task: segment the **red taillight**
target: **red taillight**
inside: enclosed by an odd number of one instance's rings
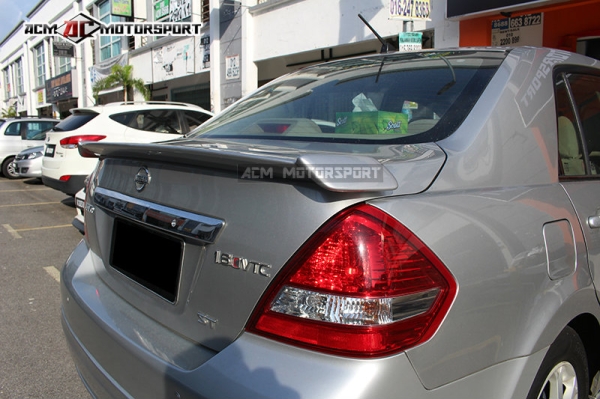
[[[379,209],[368,205],[358,205],[339,214],[324,225],[285,266],[288,271],[272,285],[249,323],[248,330],[264,336],[289,343],[344,356],[369,357],[386,355],[408,349],[427,340],[435,333],[449,309],[457,290],[456,282],[451,274],[433,252],[398,221]]]
[[[71,175],[62,175],[64,176],[60,176],[59,180],[65,182],[69,181],[71,177]]]
[[[59,143],[62,147],[68,149],[72,149],[77,148],[80,142],[89,141],[93,142],[102,140],[107,137],[103,135],[78,135],[76,136],[72,136],[61,139]]]

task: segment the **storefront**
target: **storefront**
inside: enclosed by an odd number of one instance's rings
[[[68,71],[68,72],[58,75],[51,79],[47,80],[45,86],[46,102],[52,104],[52,110],[53,116],[59,117],[62,120],[70,115],[69,109],[76,108],[78,102],[75,93],[77,93],[77,80],[73,78],[73,71]]]
[[[516,46],[529,45],[542,46],[567,50],[584,54],[600,59],[600,0],[535,1],[517,0],[484,0],[477,2],[470,0],[447,0],[447,18],[460,21],[460,46]]]

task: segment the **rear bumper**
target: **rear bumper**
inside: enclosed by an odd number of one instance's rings
[[[86,244],[82,241],[66,263],[61,276],[62,306],[62,321],[67,342],[83,381],[95,397],[260,398],[347,398],[446,399],[472,397],[484,397],[494,399],[525,397],[545,351],[526,357],[503,362],[431,391],[424,388],[405,354],[379,359],[366,360],[348,359],[316,353],[289,346],[245,333],[221,352],[217,353],[175,334],[165,326],[159,325],[124,302],[108,288],[96,274]]]
[[[68,181],[63,181],[51,178],[46,176],[42,176],[42,180],[45,185],[52,188],[60,191],[68,195],[73,196],[80,190],[84,187],[86,175],[72,175]]]

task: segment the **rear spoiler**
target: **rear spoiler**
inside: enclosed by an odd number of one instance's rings
[[[394,171],[400,163],[395,161],[406,161],[427,158],[434,159],[434,176],[445,160],[445,154],[435,144],[423,145],[411,145],[412,152],[410,158],[399,156],[395,150],[396,159],[385,158],[385,163],[371,156],[333,153],[302,153],[298,151],[267,151],[251,150],[215,143],[188,143],[184,145],[125,143],[84,142],[79,145],[79,153],[85,157],[112,158],[183,164],[233,172],[242,180],[256,180],[275,179],[312,181],[328,191],[339,192],[373,192],[392,191],[398,189],[398,182],[387,166],[394,166]],[[415,158],[414,148],[422,149]]]

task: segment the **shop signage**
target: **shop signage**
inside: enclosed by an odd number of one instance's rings
[[[191,17],[191,0],[171,0],[169,9],[170,17],[170,22],[177,22],[182,21]]]
[[[231,80],[240,78],[240,59],[239,55],[233,55],[235,56],[226,57],[226,80]]]
[[[47,102],[51,103],[55,103],[62,100],[68,99],[73,97],[73,90],[71,70],[46,81],[46,92]]]
[[[414,20],[430,20],[431,7],[430,0],[390,0],[389,5],[390,17],[395,19]]]
[[[75,52],[73,44],[65,41],[54,40],[52,45],[53,47],[53,57],[75,57]]]
[[[422,32],[401,32],[399,35],[399,51],[414,51],[422,49]]]
[[[492,21],[491,38],[491,46],[524,46],[528,45],[535,46],[542,46],[543,42],[543,13],[538,13],[506,18]]]
[[[111,0],[111,14],[117,16],[131,17],[133,15],[132,8],[132,0]]]
[[[169,4],[170,4],[169,0],[161,0],[154,4],[154,20],[157,21],[166,16],[169,15]]]

